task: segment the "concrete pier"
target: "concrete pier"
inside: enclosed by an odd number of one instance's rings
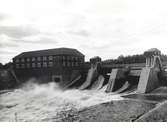
[[[159,85],[158,72],[154,70],[156,69],[154,68],[152,68],[146,67],[142,69],[140,77],[138,86],[137,91],[139,93],[146,93],[151,91],[158,87]]]
[[[128,68],[124,68],[112,69],[112,72],[111,72],[107,87],[106,92],[113,92],[120,88],[122,86],[123,86],[126,81],[128,81],[128,77],[131,76],[138,78],[140,79],[136,81],[131,81],[131,82],[133,86],[134,82],[137,84],[137,92],[140,93],[146,93],[151,91],[155,89],[160,86],[160,80],[158,76],[159,72],[161,74],[163,71],[162,62],[161,64],[160,56],[161,52],[158,49],[154,48],[153,48],[149,50],[144,52],[144,54],[146,58],[146,63],[144,68],[135,70],[134,69]]]
[[[142,69],[140,77],[138,86],[137,91],[139,93],[146,93],[151,91],[158,87],[159,87],[160,83],[158,76],[158,73],[163,71],[162,64],[161,65],[160,55],[161,53],[158,49],[154,48],[149,50],[145,52],[144,53],[145,57],[146,55],[146,66]]]
[[[126,73],[129,71],[126,69],[113,69],[110,75],[110,76],[107,87],[106,92],[113,92],[120,88],[120,86],[122,86],[126,81],[125,82],[126,77]]]

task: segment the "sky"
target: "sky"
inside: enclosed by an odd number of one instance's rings
[[[76,48],[85,55],[86,60],[95,56],[100,56],[103,60],[111,58],[116,58],[120,55],[125,55],[141,54],[145,51],[151,48],[158,48],[163,54],[167,54],[167,6],[167,0],[0,0],[0,62],[5,63],[11,61],[13,57],[23,52],[28,51],[63,47]]]

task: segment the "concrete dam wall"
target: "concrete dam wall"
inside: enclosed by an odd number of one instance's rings
[[[50,74],[52,82],[54,79],[60,85],[63,90],[68,89],[75,88],[81,90],[102,90],[108,93],[110,92],[114,92],[119,93],[130,91],[136,91],[140,93],[145,93],[149,92],[162,85],[167,85],[166,81],[167,77],[165,70],[163,70],[167,67],[161,62],[160,57],[160,51],[156,49],[150,49],[152,50],[145,51],[144,54],[146,58],[146,63],[134,64],[113,64],[111,65],[107,64],[102,64],[101,59],[100,57],[95,57],[90,59],[90,63],[88,63],[81,69],[77,69],[65,70],[61,69],[59,74],[54,74],[55,70],[52,70],[52,72],[46,72]],[[17,78],[14,73],[15,72],[11,72],[16,79],[18,79]],[[43,74],[42,76],[39,77],[43,77]]]
[[[103,66],[99,60],[95,58],[90,61],[91,65],[90,69],[88,71],[86,79],[78,88],[78,89],[83,90],[87,89],[94,90],[98,90],[102,89],[106,92],[113,92],[120,93],[128,91],[135,91],[139,93],[147,93],[151,91],[164,84],[165,84],[166,75],[165,68],[161,62],[159,54],[160,53],[156,50],[149,50],[145,52],[144,53],[146,57],[146,63],[141,65],[142,64],[137,65],[137,64],[129,66],[123,65],[124,66],[119,65],[117,69],[116,64],[113,68],[109,68],[105,66]],[[75,80],[73,81],[77,82],[79,81]],[[106,72],[105,69],[105,67],[106,68]]]

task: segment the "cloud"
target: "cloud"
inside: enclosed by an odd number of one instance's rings
[[[16,39],[10,37],[4,34],[1,34],[0,37],[0,52],[2,48],[9,48],[9,49],[13,47],[18,47],[18,43],[14,43],[16,42]]]
[[[25,37],[22,38],[22,43],[37,44],[42,44],[40,45],[45,44],[57,44],[58,42],[56,39],[56,37],[53,37],[49,35],[41,34],[37,34],[39,35],[36,35]]]
[[[0,48],[8,48],[13,47],[17,47],[19,45],[12,43],[6,43],[4,44],[0,43]]]
[[[73,34],[77,36],[81,36],[88,37],[91,35],[90,32],[89,32],[86,30],[81,30],[75,31],[71,30],[67,32],[70,34]]]
[[[25,26],[0,26],[0,35],[3,34],[4,34],[10,37],[16,38],[20,38],[29,36],[38,34],[41,33],[37,30],[31,27]]]
[[[8,55],[15,54],[17,52],[11,51],[0,50],[0,54],[1,56],[4,55]]]
[[[4,49],[10,50],[12,49],[18,52],[48,48],[65,47],[69,47],[76,48],[80,50],[85,54],[87,59],[95,55],[98,55],[106,59],[110,57],[118,57],[120,54],[127,55],[138,53],[141,53],[149,48],[153,47],[157,47],[161,50],[166,53],[166,46],[167,34],[166,36],[167,28],[167,23],[166,25],[167,17],[167,11],[166,4],[165,0],[160,1],[154,0],[147,0],[149,1],[141,0],[94,0],[32,0],[17,0],[13,1],[9,0],[6,0],[0,4],[0,50]]]
[[[8,16],[6,14],[0,13],[0,21],[2,21],[8,18]]]

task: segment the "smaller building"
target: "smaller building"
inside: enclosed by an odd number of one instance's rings
[[[90,63],[93,64],[98,63],[96,62],[101,62],[101,58],[98,56],[94,56],[96,57],[90,58]]]
[[[16,73],[16,74],[21,81],[25,81],[32,77],[35,78],[39,79],[39,81],[44,82],[52,81],[59,82],[63,81],[64,82],[69,81],[73,78],[70,77],[72,76],[73,72],[79,71],[81,70],[84,63],[84,56],[82,53],[75,49],[69,48],[58,48],[54,49],[51,49],[34,51],[24,52],[20,54],[13,58],[14,69]]]

